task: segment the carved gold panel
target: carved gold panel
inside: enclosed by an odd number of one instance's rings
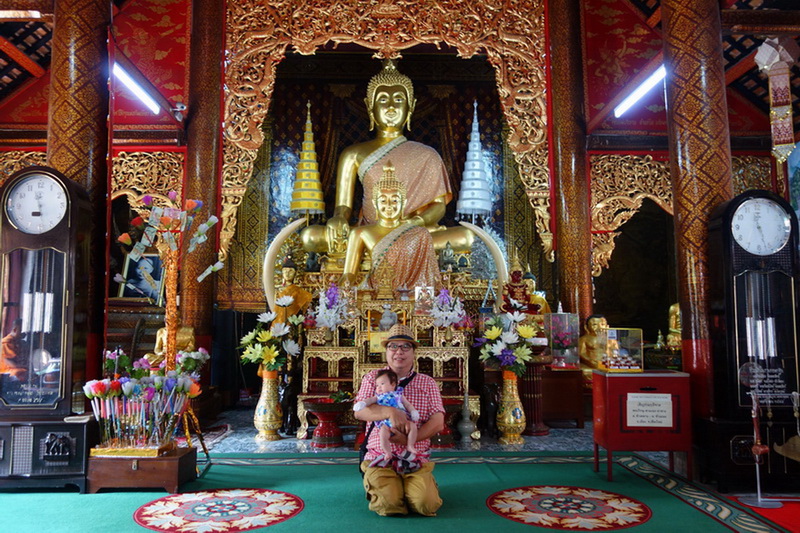
[[[645,197],[652,200],[669,214],[674,214],[671,180],[668,163],[656,160],[649,155],[596,154],[590,157],[591,195],[591,222],[593,247],[592,254],[592,275],[597,278],[608,265],[615,246],[614,240],[619,234],[617,230],[639,210]],[[734,195],[752,189],[772,190],[772,158],[768,156],[732,156]]]
[[[446,44],[456,49],[459,57],[468,58],[479,52],[485,53],[496,72],[497,87],[503,111],[510,128],[508,142],[520,171],[520,178],[535,214],[535,224],[547,256],[551,257],[552,237],[549,232],[550,189],[548,165],[544,5],[544,0],[481,2],[464,3],[458,0],[424,0],[402,4],[377,0],[359,2],[323,0],[315,2],[311,11],[306,4],[290,0],[233,0],[227,2],[226,35],[226,77],[224,103],[222,214],[219,256],[225,257],[236,226],[236,212],[252,174],[257,152],[264,139],[261,128],[268,111],[275,82],[275,68],[289,48],[302,54],[312,54],[322,45],[352,43],[373,50],[378,58],[399,58],[403,50],[422,44]]]
[[[143,205],[142,198],[146,195],[152,196],[154,201],[157,205],[161,203],[166,204],[169,192],[174,191],[178,194],[178,202],[182,196],[184,169],[184,152],[159,151],[157,152],[118,152],[113,159],[112,168],[111,193],[112,199],[123,195],[127,196],[131,207],[135,210]]]
[[[4,184],[6,179],[21,169],[31,166],[40,166],[46,164],[46,152],[42,151],[5,151],[0,153],[0,185]]]

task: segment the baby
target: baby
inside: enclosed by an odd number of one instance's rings
[[[364,401],[358,402],[353,407],[354,411],[358,411],[370,405],[375,404],[397,408],[405,412],[413,422],[417,422],[419,418],[419,413],[414,407],[402,394],[402,387],[397,389],[398,375],[390,369],[382,369],[377,372],[375,379],[375,389],[376,395]],[[373,461],[370,466],[386,467],[390,465],[393,455],[390,440],[392,434],[391,429],[391,423],[389,419],[374,422],[379,429],[380,444],[384,454]],[[415,445],[417,437],[417,424],[411,424],[407,437],[406,451],[402,454],[401,459],[410,462],[416,459]]]

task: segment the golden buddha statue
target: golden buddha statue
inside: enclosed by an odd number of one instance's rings
[[[667,348],[672,352],[680,351],[682,347],[682,327],[680,307],[678,303],[674,303],[669,307],[668,316],[668,332],[666,342]]]
[[[166,359],[167,333],[167,327],[162,327],[157,330],[154,352],[145,354],[144,358],[146,359],[152,368],[157,367]],[[196,350],[194,328],[187,326],[179,326],[176,339],[176,350],[190,352]]]
[[[311,302],[313,298],[312,294],[304,289],[294,284],[297,272],[297,268],[296,264],[290,256],[287,256],[282,263],[282,280],[281,285],[276,292],[276,302],[282,297],[289,296],[293,298],[292,303],[286,306],[276,305],[274,310],[276,314],[275,323],[285,323],[290,316],[303,313]]]
[[[349,233],[357,181],[362,181],[363,195],[358,225],[375,225],[378,221],[377,209],[373,204],[373,190],[382,177],[382,169],[392,161],[397,179],[404,184],[407,196],[402,216],[409,223],[428,229],[431,233],[436,250],[444,249],[448,240],[456,252],[469,252],[475,235],[464,227],[445,227],[438,224],[445,213],[446,205],[453,197],[443,160],[434,149],[426,145],[405,139],[403,129],[409,127],[416,103],[411,79],[398,72],[393,61],[387,59],[382,70],[370,80],[365,101],[372,129],[377,127],[377,134],[374,139],[347,147],[339,156],[336,173],[336,196],[334,213],[324,226],[314,225],[306,227],[301,234],[304,250],[315,252],[332,252],[342,240],[342,235]]]
[[[536,277],[529,271],[522,276],[523,283],[526,285],[527,290],[528,304],[538,305],[538,314],[542,314],[551,313],[551,309],[548,302],[536,288]]]
[[[609,327],[605,317],[596,313],[587,318],[584,326],[585,334],[578,338],[578,349],[582,371],[584,378],[584,385],[590,388],[592,380],[592,371],[600,367],[600,364],[606,352],[606,337],[602,332]]]
[[[378,218],[376,223],[356,227],[351,230],[348,241],[343,273],[339,285],[348,286],[355,282],[365,251],[371,252],[371,270],[366,280],[366,285],[371,288],[378,288],[382,281],[387,282],[395,293],[395,297],[399,297],[398,289],[402,287],[429,286],[441,287],[441,280],[431,234],[425,229],[411,223],[403,217],[403,210],[406,200],[405,185],[395,177],[394,170],[391,166],[385,166],[383,177],[373,189],[373,205]],[[381,280],[381,276],[391,276],[392,280]]]

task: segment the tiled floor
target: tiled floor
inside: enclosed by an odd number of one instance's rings
[[[322,449],[311,447],[311,441],[307,439],[301,440],[288,436],[279,441],[259,442],[255,439],[257,432],[253,424],[254,408],[237,408],[229,411],[224,411],[217,423],[230,425],[235,429],[231,434],[211,447],[210,451],[214,453],[307,453],[353,451],[355,436],[355,428],[345,428],[345,447]],[[449,452],[533,451],[593,451],[592,423],[588,421],[582,429],[575,428],[573,423],[566,422],[560,427],[553,427],[547,436],[526,437],[523,445],[508,446],[499,444],[496,439],[486,438],[476,441],[471,440],[466,443],[456,442],[455,448],[445,449]],[[665,454],[656,454],[656,457],[667,456]]]

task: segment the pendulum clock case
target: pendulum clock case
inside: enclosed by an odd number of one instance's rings
[[[54,169],[46,167],[28,167],[12,175],[0,189],[0,284],[0,330],[3,359],[0,376],[0,487],[32,487],[77,485],[81,492],[85,491],[87,452],[92,426],[82,417],[70,416],[83,411],[82,384],[85,380],[86,345],[91,211],[87,193],[82,187]],[[73,411],[73,390],[77,401]]]
[[[800,276],[800,262],[798,258],[798,221],[789,203],[769,191],[752,190],[718,206],[712,213],[709,223],[709,314],[713,357],[712,416],[699,419],[695,432],[701,476],[717,481],[720,491],[755,488],[755,457],[752,451],[757,436],[770,452],[758,456],[762,481],[766,489],[798,488],[800,462],[775,452],[774,446],[783,444],[797,432],[791,393],[798,391],[798,280]],[[758,418],[753,417],[753,395],[757,396]]]

